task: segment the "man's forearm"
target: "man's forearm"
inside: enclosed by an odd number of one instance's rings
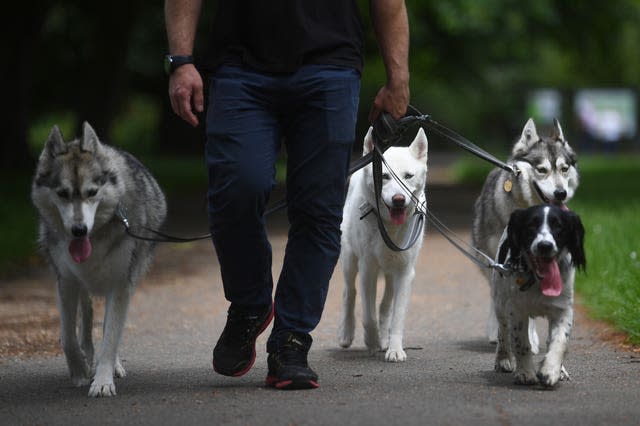
[[[195,36],[201,9],[201,0],[165,0],[164,8],[165,20],[168,41],[169,53],[176,55],[191,55],[193,51]]]
[[[404,84],[408,82],[409,78],[408,60],[409,44],[409,28],[407,12],[404,0],[371,0],[370,3],[372,24],[385,66],[389,83]]]

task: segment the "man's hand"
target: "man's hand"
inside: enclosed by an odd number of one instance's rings
[[[176,69],[170,76],[169,85],[169,95],[173,111],[184,120],[195,127],[200,123],[195,113],[201,113],[204,109],[204,103],[203,84],[202,77],[193,64],[185,64]]]
[[[379,114],[384,111],[389,112],[395,121],[401,118],[406,114],[407,107],[409,103],[410,96],[408,78],[406,81],[395,84],[388,83],[379,90],[374,100],[369,116],[369,122],[373,123]]]

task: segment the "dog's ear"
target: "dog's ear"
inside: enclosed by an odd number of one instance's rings
[[[80,146],[82,151],[91,152],[96,153],[100,147],[100,143],[97,135],[95,131],[89,123],[85,121],[83,124],[82,135],[80,142]]]
[[[553,127],[551,137],[554,141],[558,141],[561,142],[566,143],[560,123],[558,119],[554,117],[553,122]]]
[[[519,257],[522,247],[523,242],[521,237],[521,233],[523,228],[522,223],[524,217],[525,211],[524,209],[518,209],[513,212],[510,217],[507,227],[507,236],[506,243],[507,243],[511,253],[511,256],[515,258]]]
[[[566,212],[567,223],[566,226],[570,234],[568,237],[568,249],[571,254],[572,260],[572,264],[578,269],[586,270],[586,257],[584,251],[584,237],[585,231],[580,218],[576,213],[570,212]]]
[[[426,162],[428,154],[428,140],[426,135],[423,129],[420,127],[415,138],[409,147],[410,151],[414,158]]]
[[[372,134],[373,128],[374,127],[370,126],[364,138],[363,147],[363,156],[367,154],[372,151],[374,147]]]
[[[46,157],[53,158],[59,155],[63,154],[67,152],[67,147],[65,143],[61,132],[57,125],[54,125],[52,128],[46,141],[44,149],[42,153],[42,157]]]
[[[516,157],[525,152],[531,145],[539,140],[539,138],[535,124],[532,118],[529,118],[524,127],[520,138],[513,147],[512,154],[513,157]]]

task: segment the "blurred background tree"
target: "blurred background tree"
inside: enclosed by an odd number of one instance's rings
[[[412,103],[481,145],[506,149],[520,130],[527,117],[525,102],[530,89],[552,87],[567,95],[582,87],[627,87],[637,92],[640,78],[640,57],[636,47],[640,39],[640,3],[636,0],[617,0],[597,3],[548,0],[521,2],[510,0],[407,0],[411,26]],[[106,140],[138,153],[200,155],[204,131],[190,128],[172,114],[167,97],[167,81],[162,70],[162,58],[166,50],[162,3],[136,0],[106,2],[26,0],[14,5],[17,12],[5,21],[3,62],[0,67],[0,77],[5,97],[4,130],[0,139],[0,161],[3,167],[31,165],[51,126],[58,123],[68,138],[76,135],[83,120],[89,121]],[[358,134],[363,136],[370,103],[384,79],[384,72],[368,19],[368,1],[360,0],[367,33],[365,72],[363,76]],[[205,2],[195,54],[202,53],[215,2]],[[563,120],[566,134],[573,134],[574,123],[570,105],[565,98]]]

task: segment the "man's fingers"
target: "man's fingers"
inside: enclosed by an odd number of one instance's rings
[[[184,120],[195,127],[200,123],[195,113],[204,111],[204,98],[202,80],[196,69],[192,65],[188,64],[177,69],[171,77],[169,83],[169,95],[173,111]]]

